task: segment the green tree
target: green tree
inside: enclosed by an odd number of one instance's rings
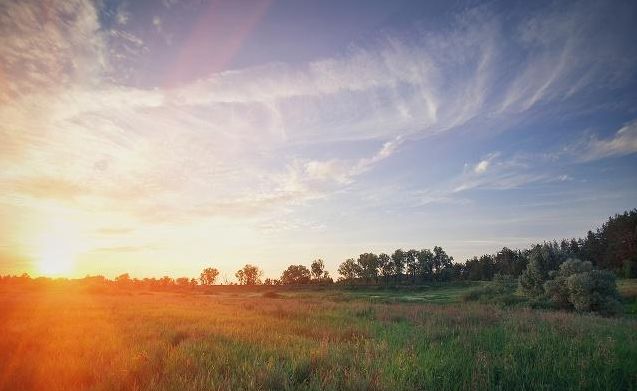
[[[543,244],[534,246],[529,252],[529,261],[526,269],[521,275],[519,279],[519,284],[522,291],[527,297],[538,298],[544,294],[544,283],[548,280],[548,276],[549,271],[557,269],[564,259],[566,255],[559,252],[559,246],[555,243],[545,243]]]

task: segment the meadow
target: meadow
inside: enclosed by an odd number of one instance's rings
[[[359,289],[223,289],[190,293],[171,293],[128,291],[90,292],[80,289],[56,289],[22,290],[15,288],[0,290],[0,390],[253,390],[303,389],[308,390],[585,389],[637,389],[637,318],[632,313],[616,318],[516,307],[501,307],[460,300],[461,294],[476,284],[421,287],[413,290]],[[634,301],[637,291],[635,282],[620,283],[620,290]]]

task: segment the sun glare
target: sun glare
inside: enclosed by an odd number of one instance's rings
[[[70,254],[54,249],[54,250],[42,255],[38,265],[39,271],[42,275],[49,276],[68,276],[73,270],[73,260]]]
[[[78,253],[78,246],[81,244],[78,236],[72,233],[75,231],[71,223],[57,221],[47,226],[51,229],[48,232],[41,234],[37,241],[35,259],[39,274],[51,277],[68,277],[74,272],[75,259]]]

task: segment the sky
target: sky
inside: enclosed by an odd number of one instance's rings
[[[314,1],[120,0],[86,1],[1,0],[0,13],[0,273],[77,277],[99,274],[111,277],[127,272],[134,276],[197,276],[204,266],[216,266],[226,281],[245,263],[258,264],[268,277],[278,277],[285,267],[322,258],[333,276],[339,263],[364,252],[391,252],[397,248],[430,248],[440,244],[457,262],[504,247],[524,248],[535,242],[582,236],[612,215],[637,207],[637,6],[634,1]]]

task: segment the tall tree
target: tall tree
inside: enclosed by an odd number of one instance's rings
[[[415,283],[418,266],[418,258],[417,260],[418,251],[414,249],[409,249],[405,254],[405,263],[407,275],[411,278],[412,283]]]
[[[383,280],[387,283],[393,274],[394,270],[394,265],[389,255],[385,253],[382,253],[378,255],[379,274],[383,277]]]
[[[433,279],[433,253],[428,249],[423,249],[418,252],[417,256],[418,266],[418,270],[419,278],[424,281],[429,281]]]
[[[453,259],[447,255],[443,248],[439,246],[435,246],[433,249],[433,258],[434,274],[436,279],[442,281],[450,279],[451,270]]]
[[[364,253],[359,255],[358,261],[357,261],[360,267],[361,273],[360,277],[364,278],[368,282],[372,280],[377,282],[378,278],[378,255],[371,253]]]
[[[398,249],[394,251],[391,257],[394,268],[394,274],[396,281],[401,281],[404,270],[406,258],[406,254],[404,250]]]

